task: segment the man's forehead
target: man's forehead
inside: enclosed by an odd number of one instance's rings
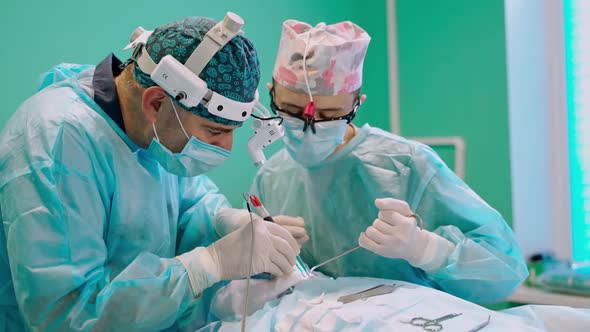
[[[327,96],[314,96],[314,104],[317,109],[328,109],[345,108],[349,107],[354,100],[355,96],[352,94],[343,94],[345,95]],[[298,93],[277,85],[279,88],[275,88],[275,97],[276,101],[282,104],[289,104],[295,106],[303,107],[308,103],[309,99],[307,94]]]
[[[204,118],[205,121],[203,125],[207,127],[212,128],[223,130],[230,130],[238,128],[242,126],[244,124],[243,123],[234,126],[230,125],[225,125],[221,124],[205,119]]]
[[[228,125],[220,124],[192,113],[191,112],[192,115],[197,117],[199,122],[201,126],[213,129],[225,131],[229,131],[240,127],[244,124],[242,123],[238,125]]]

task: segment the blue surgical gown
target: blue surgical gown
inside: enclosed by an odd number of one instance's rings
[[[356,135],[349,143],[319,166],[312,168],[305,168],[296,163],[285,149],[279,151],[257,172],[251,191],[258,194],[270,213],[304,217],[310,239],[302,246],[301,256],[310,267],[323,262],[357,245],[359,236],[377,218],[378,210],[373,202],[377,198],[390,197],[408,202],[412,210],[423,219],[426,228],[453,242],[457,246],[441,269],[428,273],[412,266],[404,260],[381,257],[365,249],[357,250],[318,269],[329,276],[363,276],[402,280],[439,289],[467,300],[479,303],[497,302],[512,293],[528,275],[524,260],[512,232],[500,214],[488,205],[448,168],[432,150],[424,145],[366,125],[357,129]]]
[[[54,68],[44,77],[41,90],[22,104],[0,135],[0,211],[3,223],[0,236],[0,330],[19,331],[24,329],[38,331],[154,331],[177,328],[187,321],[206,320],[207,303],[215,286],[195,300],[186,269],[174,256],[200,246],[206,246],[218,238],[211,224],[216,210],[230,204],[208,177],[181,178],[168,173],[142,149],[135,145],[130,139],[94,102],[92,84],[93,66],[60,65]]]

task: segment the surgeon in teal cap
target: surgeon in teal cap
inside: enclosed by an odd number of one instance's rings
[[[234,131],[245,119],[222,115],[233,111],[214,113],[203,102],[192,106],[154,81],[141,56],[147,54],[156,65],[170,55],[181,67],[214,28],[218,22],[205,17],[190,17],[158,27],[136,47],[131,60],[123,63],[111,53],[97,65],[59,64],[44,75],[39,91],[21,105],[0,135],[0,212],[3,223],[0,234],[0,324],[7,331],[147,331],[175,330],[187,324],[205,323],[209,296],[223,280],[237,279],[264,272],[280,275],[291,270],[299,250],[296,240],[283,228],[253,216],[252,221],[228,234],[223,222],[231,222],[231,215],[217,225],[215,215],[229,207],[228,201],[204,173],[222,164],[232,149]],[[256,92],[260,77],[258,56],[250,40],[238,33],[207,58],[202,69],[193,73],[206,83],[208,94],[231,105],[252,106],[257,100]],[[253,253],[252,262],[240,253]]]

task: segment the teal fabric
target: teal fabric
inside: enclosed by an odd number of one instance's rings
[[[590,272],[582,269],[580,270],[569,269],[561,268],[563,269],[547,270],[533,280],[534,285],[545,289],[551,291],[586,296],[590,296]]]
[[[250,102],[254,99],[256,90],[260,79],[260,66],[257,53],[251,41],[242,35],[237,35],[215,54],[199,75],[207,84],[210,89],[226,97],[239,102]],[[156,64],[165,56],[171,55],[183,64],[198,46],[206,34],[218,21],[204,17],[190,17],[163,25],[155,29],[146,44],[146,49]],[[243,122],[234,121],[211,114],[204,105],[200,104],[195,107],[186,109],[197,115],[217,123],[228,125],[238,125]],[[134,71],[134,78],[144,87],[149,87],[157,84],[148,75],[135,66]],[[171,97],[178,106],[187,108],[180,103]]]
[[[357,245],[359,235],[377,218],[378,210],[373,203],[376,198],[390,197],[407,201],[413,211],[423,219],[426,229],[434,232],[454,243],[456,247],[443,267],[431,273],[415,268],[403,260],[384,258],[362,248],[318,269],[331,277],[362,276],[402,280],[439,289],[467,300],[479,303],[489,303],[501,300],[515,290],[528,274],[524,260],[512,232],[500,214],[488,205],[448,168],[432,150],[426,146],[366,125],[357,129],[356,136],[343,148],[318,166],[306,168],[296,163],[285,149],[278,152],[257,172],[251,191],[258,194],[271,214],[281,214],[304,217],[310,240],[302,247],[301,256],[310,267],[337,255]]]
[[[176,328],[194,319],[205,323],[211,288],[195,301],[186,269],[174,256],[200,246],[206,246],[218,239],[213,227],[212,219],[217,209],[230,205],[211,180],[205,176],[181,178],[168,173],[143,149],[138,148],[98,106],[91,97],[92,67],[65,64],[53,68],[42,80],[41,90],[22,104],[0,135],[0,212],[3,223],[0,234],[0,316],[10,331],[19,331],[24,324],[32,331],[153,331]]]

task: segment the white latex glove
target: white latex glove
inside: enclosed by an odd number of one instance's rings
[[[263,308],[266,303],[275,299],[286,290],[290,287],[304,281],[305,277],[297,271],[293,272],[271,280],[259,279],[254,279],[250,280],[249,296],[247,304],[247,316],[251,315],[256,311]],[[247,284],[246,280],[234,280],[219,290],[215,295],[212,301],[211,312],[217,317],[221,319],[233,316],[241,316],[243,312],[244,300]]]
[[[214,226],[217,233],[220,237],[222,237],[238,229],[244,225],[250,222],[249,211],[242,209],[224,208],[217,211],[214,220]],[[290,232],[300,246],[300,248],[309,238],[305,229],[304,219],[300,217],[294,217],[282,215],[273,216],[273,219],[277,224],[282,226]]]
[[[267,272],[277,276],[290,273],[294,268],[299,250],[297,243],[287,230],[276,224],[262,220],[259,216],[253,215],[253,223],[248,223],[235,231],[215,242],[206,248],[200,247],[176,257],[178,258],[188,271],[191,284],[196,295],[200,294],[204,289],[221,280],[229,280],[245,278],[249,275],[250,257],[252,238],[252,227],[254,227],[254,244],[251,275]]]
[[[216,232],[219,237],[223,237],[240,228],[250,222],[250,216],[248,211],[244,209],[226,208],[222,208],[217,211],[214,218],[214,227]]]
[[[295,238],[300,247],[307,241],[310,239],[306,231],[304,219],[301,217],[294,217],[283,215],[273,216],[274,221],[278,224],[282,226],[289,231],[291,235]]]
[[[384,257],[404,259],[414,266],[429,272],[440,269],[454,249],[454,244],[439,235],[417,227],[416,218],[412,217],[413,213],[406,202],[391,198],[375,199],[375,204],[380,210],[378,217],[359,237],[359,245],[364,248]]]

